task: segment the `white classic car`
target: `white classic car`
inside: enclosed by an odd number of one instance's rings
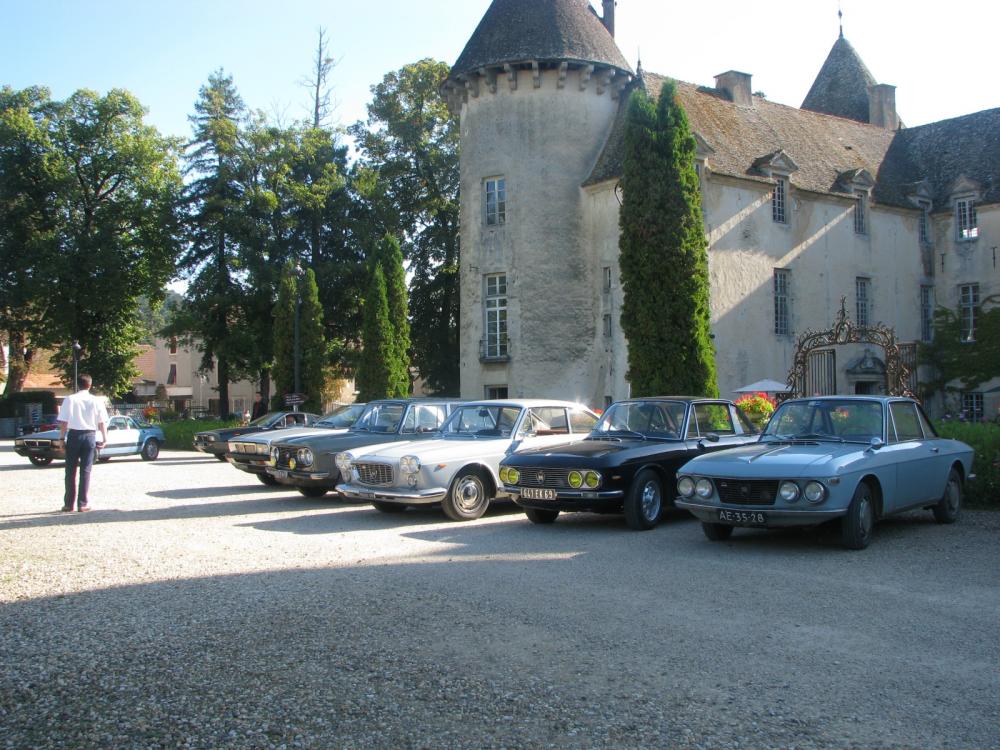
[[[337,454],[336,461],[342,476],[350,480],[336,487],[344,496],[370,500],[376,509],[385,512],[399,512],[409,505],[440,503],[445,514],[454,521],[470,520],[481,517],[494,497],[506,495],[498,478],[499,463],[504,456],[517,451],[579,441],[587,437],[598,420],[597,415],[582,405],[563,401],[528,399],[505,399],[466,403],[457,407],[442,428],[440,438],[417,443],[382,446],[370,453],[348,451]]]

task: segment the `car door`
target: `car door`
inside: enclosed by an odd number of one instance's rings
[[[936,498],[940,495],[943,487],[941,473],[940,450],[936,440],[926,440],[915,403],[907,401],[895,401],[889,403],[889,444],[880,450],[893,459],[896,475],[896,492],[893,497],[882,499],[886,510],[891,512]]]
[[[108,442],[102,450],[103,455],[122,455],[137,452],[140,432],[137,426],[130,418],[122,416],[112,416],[108,424]]]

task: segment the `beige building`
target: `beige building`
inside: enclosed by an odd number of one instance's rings
[[[830,328],[845,298],[848,316],[860,325],[882,323],[893,328],[908,358],[928,336],[935,303],[960,311],[972,341],[981,300],[1000,291],[996,246],[1000,243],[1000,109],[905,129],[895,111],[895,88],[875,81],[852,46],[841,35],[800,108],[778,104],[752,94],[751,75],[733,70],[717,76],[713,87],[677,81],[677,91],[697,140],[711,288],[711,312],[720,390],[724,396],[755,380],[788,378],[800,334]],[[461,396],[468,398],[505,395],[574,398],[597,406],[628,396],[627,343],[619,324],[622,295],[618,267],[618,226],[625,101],[635,86],[657,96],[665,77],[630,67],[613,40],[615,2],[603,0],[603,18],[584,0],[494,0],[452,70],[444,90],[461,126]],[[870,345],[848,345],[817,352],[809,359],[808,389],[816,393],[879,392],[885,389],[884,352]],[[935,408],[996,413],[1000,377]]]

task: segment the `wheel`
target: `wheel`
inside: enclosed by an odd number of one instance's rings
[[[442,508],[444,512],[451,520],[460,521],[473,520],[481,517],[489,505],[490,497],[487,492],[486,487],[481,477],[476,473],[471,472],[456,476],[447,495],[442,501]]]
[[[215,458],[220,461],[225,462],[226,460],[225,454],[215,454]]]
[[[532,523],[539,524],[550,524],[554,522],[559,515],[559,511],[531,508],[525,508],[524,510],[527,517]]]
[[[952,469],[949,474],[945,490],[942,497],[932,510],[936,522],[942,524],[954,523],[958,518],[961,508],[963,490],[961,477],[956,470]]]
[[[871,541],[875,520],[875,507],[872,489],[866,482],[862,482],[856,489],[847,513],[841,521],[842,529],[842,543],[847,549],[858,550],[865,549]]]
[[[106,463],[110,462],[111,458],[110,456],[98,456],[96,460],[100,463]]]
[[[659,477],[653,470],[647,469],[640,472],[633,481],[624,502],[624,510],[627,523],[633,530],[648,530],[654,527],[657,523],[662,510],[662,485]]]
[[[313,498],[318,498],[324,496],[328,491],[326,487],[310,486],[304,486],[300,487],[296,487],[299,493],[306,497]]]
[[[47,456],[29,455],[29,460],[33,465],[41,467],[46,466],[52,463],[53,458]]]
[[[143,446],[141,452],[141,458],[145,461],[153,461],[158,458],[160,450],[159,442],[155,439],[149,439]]]
[[[732,535],[734,527],[728,525],[704,522],[701,524],[703,532],[708,539],[714,541],[727,541]]]
[[[373,507],[377,510],[384,513],[395,514],[401,513],[406,511],[406,506],[401,504],[377,500],[373,500],[372,503]]]
[[[267,486],[278,486],[279,482],[272,476],[266,473],[256,475],[259,481],[263,484]]]

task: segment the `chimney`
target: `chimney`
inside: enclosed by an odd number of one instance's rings
[[[615,34],[615,10],[616,0],[603,0],[603,9],[602,22],[613,38]]]
[[[876,84],[868,87],[869,109],[869,123],[878,127],[894,131],[899,129],[899,119],[896,111],[895,96],[895,86],[887,84]]]
[[[749,107],[753,106],[751,90],[751,74],[730,70],[715,77],[717,90],[726,92],[734,103],[740,106]]]

